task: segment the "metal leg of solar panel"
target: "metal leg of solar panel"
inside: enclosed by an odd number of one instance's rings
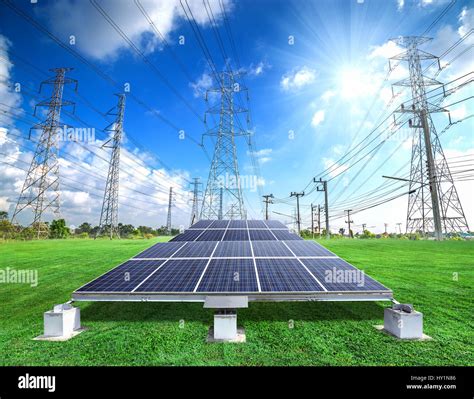
[[[85,330],[81,328],[80,315],[80,309],[74,307],[69,303],[55,305],[53,309],[44,313],[44,335],[35,338],[35,340],[58,341],[67,341]]]

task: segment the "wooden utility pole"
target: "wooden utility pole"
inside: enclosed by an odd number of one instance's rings
[[[326,232],[326,238],[328,239],[330,238],[329,223],[328,201],[327,182],[328,181],[323,181],[320,177],[319,181],[314,178],[313,181],[314,183],[318,183],[322,185],[322,189],[321,186],[317,186],[317,191],[324,191],[325,195],[325,212]]]
[[[346,223],[348,224],[348,232],[349,238],[354,238],[352,237],[351,228],[351,223],[353,223],[353,219],[352,221],[350,217],[350,212],[353,210],[351,209],[343,211],[346,212],[347,212],[347,219]]]
[[[300,234],[301,230],[300,208],[299,205],[299,198],[305,195],[304,191],[299,193],[295,192],[291,192],[290,195],[290,197],[296,197],[297,203],[297,218],[296,216],[297,228],[298,234]]]
[[[263,195],[264,200],[263,201],[265,204],[265,220],[269,220],[268,207],[269,204],[273,204],[273,203],[272,199],[274,198],[273,194],[268,194],[270,195]]]

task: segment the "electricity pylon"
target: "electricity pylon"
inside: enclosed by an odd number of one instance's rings
[[[167,218],[167,232],[170,236],[171,234],[171,229],[172,231],[171,222],[171,213],[173,202],[173,189],[174,188],[170,187],[169,196],[169,200]]]
[[[196,223],[199,219],[199,212],[198,208],[199,204],[199,195],[201,192],[199,189],[199,185],[201,185],[200,178],[193,178],[194,181],[192,182],[193,186],[193,193],[192,208],[190,220],[190,226],[191,226]]]
[[[120,152],[123,133],[123,123],[125,107],[125,94],[117,94],[118,98],[118,102],[117,106],[107,113],[116,116],[115,121],[104,130],[113,132],[113,136],[103,144],[103,147],[112,149],[103,201],[98,231],[96,237],[107,232],[111,240],[115,237],[120,238],[118,223],[118,209],[119,187]]]
[[[65,77],[66,72],[70,72],[73,68],[56,68],[51,70],[56,76],[42,82],[40,88],[45,84],[53,86],[51,98],[38,102],[37,106],[48,106],[47,116],[45,121],[32,127],[32,130],[41,130],[41,134],[37,145],[12,217],[12,224],[18,224],[18,214],[26,208],[32,208],[34,213],[33,222],[30,224],[35,231],[38,239],[44,237],[48,232],[48,228],[43,219],[44,214],[47,210],[51,210],[55,218],[60,218],[59,164],[58,158],[60,134],[60,116],[62,106],[75,104],[62,99],[64,84],[74,83],[77,90],[77,80]]]
[[[241,74],[226,70],[218,75],[219,87],[206,90],[206,102],[210,94],[218,95],[220,101],[208,109],[205,116],[205,122],[207,122],[207,114],[219,114],[219,120],[218,125],[208,130],[205,135],[213,136],[217,138],[201,209],[201,219],[246,219],[246,211],[244,205],[241,183],[238,166],[235,136],[250,136],[249,131],[241,127],[237,114],[242,113],[247,113],[247,124],[248,122],[248,110],[238,105],[234,97],[244,92],[247,93],[247,89],[239,84],[236,79]],[[222,201],[220,193],[222,187]],[[222,206],[222,214],[219,213]]]
[[[468,231],[468,226],[455,185],[431,116],[435,112],[448,112],[447,110],[429,103],[426,94],[426,86],[433,86],[444,87],[442,83],[423,75],[422,61],[435,59],[439,62],[439,58],[418,48],[432,39],[426,37],[406,36],[392,40],[407,50],[391,59],[408,62],[409,70],[409,77],[394,84],[400,86],[411,87],[412,99],[411,106],[406,107],[402,104],[398,112],[409,113],[413,115],[409,122],[409,126],[414,129],[412,144],[411,171],[410,176],[410,191],[417,190],[409,194],[406,232],[418,231],[426,234],[434,231],[435,239],[442,239],[444,233]]]

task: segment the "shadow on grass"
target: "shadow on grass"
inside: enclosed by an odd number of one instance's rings
[[[349,320],[357,321],[362,320],[378,320],[383,318],[384,305],[374,302],[268,302],[264,303],[250,303],[248,309],[238,309],[238,319],[249,321],[279,321],[298,320],[302,321]],[[208,323],[212,322],[213,309],[204,309],[202,303],[149,303],[127,302],[94,302],[81,307],[81,317],[84,322],[91,321],[118,321],[141,322],[176,321],[181,319]]]

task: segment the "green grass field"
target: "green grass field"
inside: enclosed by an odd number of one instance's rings
[[[328,248],[392,289],[398,302],[413,303],[425,316],[425,333],[433,337],[433,341],[417,342],[399,341],[374,329],[372,325],[383,324],[383,308],[389,303],[325,303],[321,302],[281,303],[251,303],[249,308],[238,312],[238,324],[246,329],[247,344],[206,344],[205,339],[214,314],[197,303],[80,303],[82,323],[89,330],[67,342],[40,342],[31,339],[42,333],[43,312],[70,299],[72,291],[152,244],[157,240],[98,240],[37,241],[0,243],[0,268],[38,269],[40,283],[34,288],[19,284],[0,284],[0,365],[474,365],[473,348],[473,332],[474,242],[447,241],[347,240],[322,241]]]

